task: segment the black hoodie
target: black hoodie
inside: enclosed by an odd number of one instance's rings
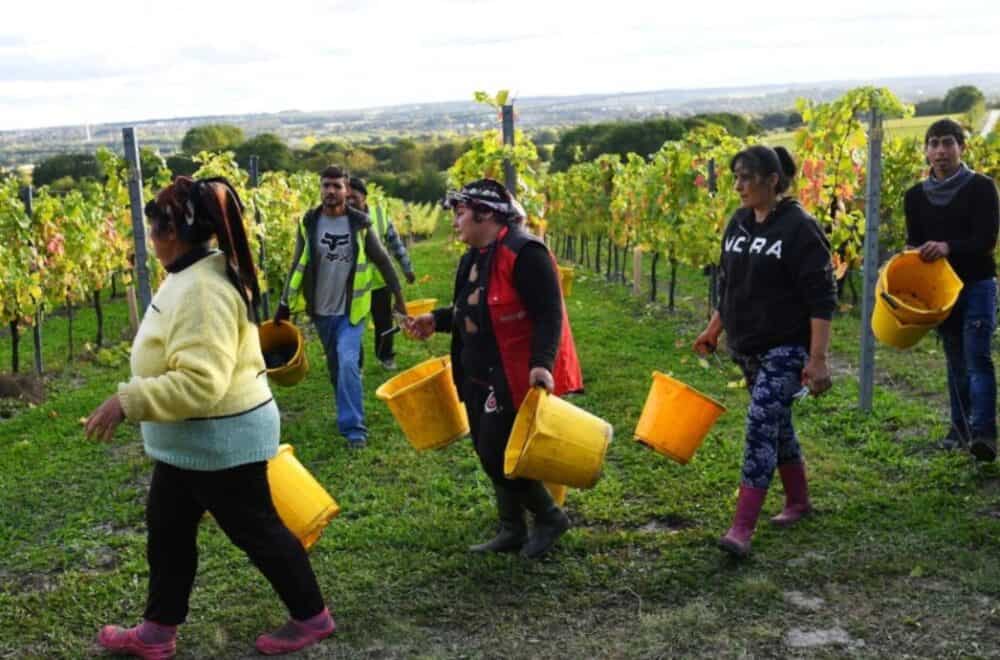
[[[763,223],[756,222],[752,209],[740,208],[731,218],[724,233],[720,265],[718,308],[730,350],[743,354],[758,354],[780,345],[798,345],[808,348],[810,341],[810,318],[831,320],[837,301],[829,244],[818,224],[794,199],[782,199]]]

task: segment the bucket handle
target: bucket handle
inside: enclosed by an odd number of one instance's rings
[[[900,305],[898,301],[886,291],[882,291],[880,295],[882,298],[892,309],[897,310],[899,309]]]

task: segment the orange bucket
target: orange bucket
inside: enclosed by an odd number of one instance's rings
[[[682,464],[688,463],[717,419],[726,409],[722,404],[685,384],[661,372],[654,371],[652,385],[634,434],[637,441]]]

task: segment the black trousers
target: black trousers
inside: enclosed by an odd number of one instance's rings
[[[501,482],[511,490],[522,491],[531,485],[532,481],[525,479],[507,479],[504,474],[504,456],[508,440],[517,412],[513,403],[502,367],[497,366],[487,381],[467,380],[463,388],[463,402],[466,408],[470,425],[470,431],[478,457],[485,472],[495,482]]]
[[[375,329],[373,342],[376,358],[381,361],[393,359],[395,355],[394,348],[394,332],[384,336],[382,334],[393,327],[392,306],[392,294],[388,287],[372,290],[371,303],[371,313]]]
[[[150,571],[148,600],[144,618],[164,625],[178,625],[186,619],[189,598],[197,569],[197,532],[204,512],[208,510],[229,539],[244,552],[270,583],[295,619],[304,620],[321,612],[325,605],[305,549],[279,518],[273,506],[266,475],[266,462],[257,462],[217,471],[184,470],[158,461],[154,468],[146,512],[148,530],[147,555]]]

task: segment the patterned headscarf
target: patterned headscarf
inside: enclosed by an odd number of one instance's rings
[[[496,180],[485,178],[467,184],[459,191],[448,191],[442,202],[444,209],[452,209],[459,204],[464,204],[482,210],[494,211],[506,220],[515,215],[514,200],[505,187]]]

